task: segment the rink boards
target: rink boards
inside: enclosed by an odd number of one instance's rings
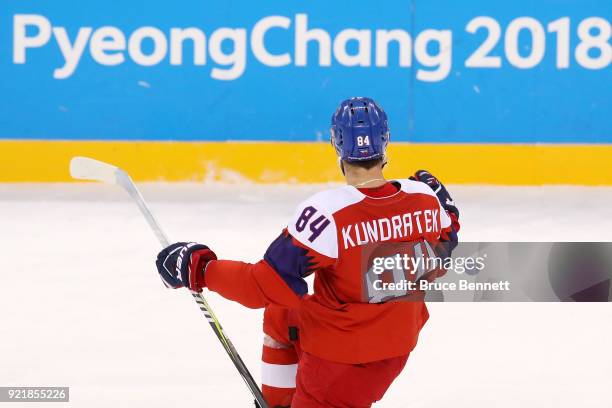
[[[138,180],[194,181],[321,182],[341,180],[329,143],[330,118],[340,101],[351,96],[370,96],[379,102],[388,114],[392,143],[388,176],[405,177],[418,168],[427,168],[448,182],[511,185],[569,184],[612,185],[612,106],[607,85],[612,82],[612,27],[608,2],[603,0],[559,1],[554,0],[498,2],[475,0],[469,6],[457,1],[388,0],[383,8],[376,2],[357,0],[351,3],[270,0],[265,3],[177,0],[170,9],[166,4],[136,0],[120,5],[116,2],[8,1],[0,13],[0,181],[68,181],[67,164],[72,155],[88,155],[122,165]]]
[[[289,142],[110,142],[88,141],[0,141],[0,182],[69,182],[68,163],[73,156],[84,155],[113,163],[126,169],[136,181],[203,181],[277,183],[320,183],[341,181],[334,152],[329,143]],[[390,146],[387,176],[399,178],[408,176],[421,167],[430,170],[447,183],[464,184],[525,185],[562,184],[585,185],[612,185],[612,145],[510,144],[421,144],[395,143]]]

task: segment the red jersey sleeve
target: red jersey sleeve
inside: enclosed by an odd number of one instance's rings
[[[206,286],[226,298],[240,303],[247,307],[254,308],[260,308],[271,304],[275,304],[286,307],[296,307],[301,296],[307,293],[308,287],[304,278],[318,269],[326,266],[335,260],[318,253],[297,241],[286,229],[271,244],[264,255],[264,259],[255,264],[225,260],[211,261],[207,267],[205,274]]]
[[[269,264],[264,260],[254,264],[227,260],[210,261],[205,273],[206,286],[226,298],[240,303],[248,308],[262,308],[272,303],[288,307],[296,307],[299,301],[299,297]]]
[[[262,260],[255,264],[223,260],[210,262],[205,273],[206,286],[224,297],[238,302],[250,308],[260,308],[272,304],[293,308],[297,306],[301,297],[307,293],[308,287],[304,278],[317,270],[335,264],[337,255],[337,240],[334,219],[326,210],[318,196],[314,196],[299,205],[287,226],[283,231],[269,246]]]

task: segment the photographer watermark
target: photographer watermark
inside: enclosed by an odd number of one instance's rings
[[[610,301],[612,292],[610,284],[612,277],[612,243],[460,243],[450,257],[441,245],[423,241],[400,243],[380,243],[362,247],[363,298],[365,302],[378,303],[393,301],[530,301]]]

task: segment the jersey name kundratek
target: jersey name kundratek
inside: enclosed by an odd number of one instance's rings
[[[342,239],[344,246],[344,250],[350,248],[371,243],[406,239],[410,238],[415,232],[419,234],[432,232],[439,233],[440,229],[438,222],[438,210],[428,210],[410,212],[392,217],[360,222],[346,226],[341,228]]]

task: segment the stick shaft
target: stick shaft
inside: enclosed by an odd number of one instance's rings
[[[130,196],[137,205],[148,224],[155,234],[163,248],[167,247],[170,243],[168,238],[159,225],[145,201],[143,197],[127,173],[123,171],[117,172],[117,182]]]
[[[230,340],[225,334],[221,325],[202,293],[191,291],[193,298],[209,323],[213,331],[217,337],[251,392],[259,408],[269,408],[258,386],[248,369]],[[117,178],[118,184],[125,189],[138,206],[145,219],[157,237],[163,248],[169,245],[169,240],[157,222],[141,194],[127,173],[123,172]]]

